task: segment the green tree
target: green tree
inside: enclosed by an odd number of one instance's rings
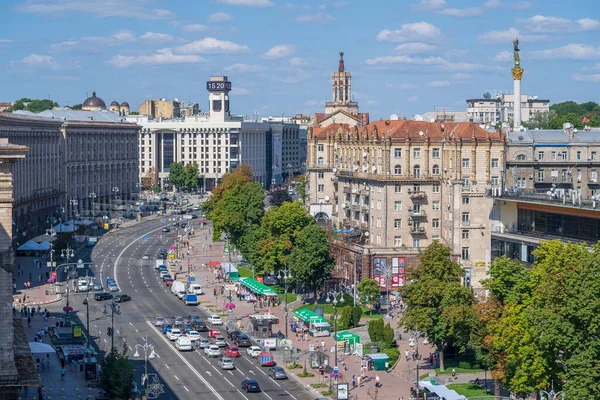
[[[122,352],[117,351],[114,347],[109,354],[101,361],[101,369],[99,377],[99,386],[105,393],[108,398],[119,400],[129,400],[133,395],[133,384],[134,374],[133,365],[130,363],[126,354],[127,348],[125,344]]]
[[[212,212],[213,228],[213,241],[220,240],[221,233],[225,232],[233,236],[234,241],[240,238],[254,226],[258,225],[264,213],[264,193],[260,184],[256,182],[252,182],[244,185],[235,187],[225,192],[223,197],[217,208]]]
[[[269,197],[269,201],[272,206],[277,207],[281,206],[283,203],[288,202],[292,202],[292,198],[285,189],[278,189],[280,190],[275,190],[271,192]]]
[[[169,165],[169,181],[171,185],[175,188],[179,188],[184,186],[185,182],[184,171],[184,166],[180,163],[174,162]]]
[[[357,289],[360,301],[368,307],[371,312],[373,308],[372,305],[376,303],[376,299],[378,299],[381,294],[381,289],[378,282],[375,279],[364,279],[358,284]]]
[[[297,237],[294,241],[294,247],[287,262],[293,277],[294,281],[300,281],[305,288],[313,288],[316,294],[316,289],[322,285],[326,279],[330,276],[333,269],[334,261],[330,253],[329,243],[327,234],[323,228],[311,222],[303,221],[309,224],[299,232]]]
[[[307,186],[307,180],[305,175],[300,175],[295,178],[296,183],[297,181],[297,186],[298,192],[300,196],[301,201],[303,202],[307,201],[306,200],[307,191],[306,193]]]
[[[384,326],[382,336],[383,341],[385,345],[385,348],[391,348],[393,344],[394,340],[395,334],[394,330],[389,323]]]
[[[368,331],[369,337],[372,343],[376,343],[382,341],[384,338],[383,334],[384,328],[384,323],[383,319],[377,318],[375,319],[371,319],[368,324]]]
[[[225,174],[220,183],[212,191],[212,195],[209,200],[203,203],[203,208],[208,218],[212,218],[211,215],[214,209],[218,208],[226,192],[235,188],[238,188],[252,182],[252,169],[246,164],[241,164],[236,170],[236,171]]]
[[[76,104],[70,107],[73,110],[81,110],[82,108],[82,104],[80,103],[78,104]]]
[[[434,242],[424,251],[419,254],[420,265],[408,269],[407,278],[408,284],[402,288],[401,294],[407,307],[400,321],[406,330],[416,330],[427,333],[430,343],[435,345],[439,355],[440,369],[444,371],[443,352],[447,345],[452,343],[464,348],[469,341],[470,333],[464,325],[469,323],[474,319],[474,314],[466,321],[462,320],[468,313],[474,303],[474,297],[472,291],[462,285],[463,269],[450,259],[450,249],[438,242]]]
[[[39,99],[21,98],[15,102],[9,110],[11,112],[19,110],[23,110],[30,111],[34,113],[38,113],[46,110],[50,110],[54,108],[59,106],[58,103],[48,99]]]
[[[352,327],[352,306],[343,306],[342,308],[341,306],[341,311],[338,311],[339,315],[339,317],[337,323],[337,330],[339,331],[348,329]],[[331,316],[333,317],[335,314]],[[339,306],[338,309],[340,308]]]
[[[185,166],[183,175],[183,179],[184,183],[183,184],[186,188],[191,189],[198,187],[199,167],[196,161],[192,163],[189,163]]]
[[[354,306],[352,310],[352,327],[358,327],[359,325],[360,320],[362,316],[363,311],[361,307],[359,306]]]

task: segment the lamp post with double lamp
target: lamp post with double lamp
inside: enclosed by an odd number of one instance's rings
[[[113,186],[115,187],[112,187],[112,192],[114,193],[115,199],[114,203],[115,211],[117,210],[118,206],[118,197],[119,189],[117,186]],[[112,211],[114,210],[109,210]],[[115,214],[116,216],[116,213]]]
[[[140,356],[138,349],[142,349],[144,353],[144,376],[142,377],[142,381],[144,388],[144,393],[147,399],[148,397],[148,381],[149,383],[148,374],[148,359],[154,359],[156,356],[153,345],[149,343],[146,335],[143,339],[145,344],[135,344],[135,349],[134,358],[139,358]]]
[[[231,265],[232,267],[231,260],[231,253],[230,240],[230,236],[227,232],[226,236],[227,242],[228,262],[228,270],[229,268],[228,275],[228,279],[230,282],[231,278]],[[231,285],[229,285],[229,293],[228,297],[230,302],[231,302],[232,296],[231,289]]]
[[[552,379],[552,384],[550,392],[544,390],[540,390],[540,397],[543,398],[544,396],[548,398],[548,400],[558,400],[560,394],[560,396],[561,400],[564,400],[566,394],[562,391],[556,392],[555,393],[553,385],[554,383]]]
[[[288,295],[287,297],[288,290],[287,281],[292,277],[291,274],[288,269],[287,264],[286,264],[284,269],[279,271],[278,277],[279,281],[283,279],[284,283],[285,308],[285,337],[287,340],[288,336],[288,316],[289,312],[288,307]]]
[[[333,304],[334,316],[334,345],[335,363],[334,365],[337,370],[338,364],[337,338],[337,318],[338,312],[337,310],[338,302],[337,298],[340,297],[339,304],[344,302],[343,291],[336,291],[334,292],[329,292],[327,295],[326,302],[329,303],[331,302]],[[333,300],[330,300],[330,296],[333,297]]]
[[[419,398],[420,391],[419,380],[419,363],[421,356],[418,349],[419,338],[425,335],[425,333],[421,331],[417,330],[410,331],[411,336],[409,342],[409,346],[415,349],[416,373],[416,388],[417,398]],[[425,345],[429,343],[426,337],[423,341]]]
[[[70,246],[71,245],[67,244],[67,247],[61,251],[61,256],[62,258],[66,258],[67,272],[67,286],[66,290],[67,292],[67,296],[66,307],[69,307],[70,303],[69,302],[69,294],[70,290],[69,285],[70,270],[69,259],[75,256],[75,252],[74,251]]]
[[[75,214],[76,216],[75,210],[78,205],[78,200],[74,199],[72,199],[70,200],[71,210],[72,218],[75,219]]]
[[[94,209],[95,205],[96,193],[93,192],[88,195],[88,196],[91,200],[91,203],[90,212],[93,218],[95,216]]]
[[[111,324],[110,328],[107,328],[107,333],[111,338],[111,352],[113,351],[114,347],[114,314],[121,315],[120,306],[114,302],[114,299],[109,305],[105,305],[103,313],[105,316],[109,314],[108,308],[110,308],[111,312]]]

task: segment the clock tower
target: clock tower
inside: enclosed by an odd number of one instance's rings
[[[209,109],[211,122],[223,122],[231,120],[229,102],[229,93],[231,89],[231,82],[229,82],[227,76],[211,76],[206,85],[209,92]]]
[[[340,56],[338,70],[332,74],[332,102],[327,102],[325,113],[330,115],[340,110],[352,115],[358,115],[358,103],[352,101],[351,88],[351,73],[345,69],[344,61],[343,57],[345,53],[339,52]]]

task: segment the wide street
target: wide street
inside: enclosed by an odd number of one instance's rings
[[[198,398],[229,399],[242,399],[263,398],[271,400],[276,398],[307,399],[315,398],[292,379],[275,382],[266,375],[267,370],[245,355],[235,361],[236,369],[232,371],[223,371],[219,369],[216,358],[208,359],[199,351],[179,352],[169,340],[152,325],[154,316],[162,316],[170,320],[173,316],[185,316],[198,313],[204,319],[207,315],[199,307],[185,305],[173,295],[161,280],[153,267],[155,257],[161,247],[168,248],[173,242],[173,232],[161,233],[161,227],[172,224],[157,219],[142,222],[128,228],[121,228],[102,237],[91,253],[93,264],[90,274],[105,285],[108,277],[115,278],[122,292],[129,295],[134,299],[121,305],[120,315],[114,314],[114,346],[120,349],[125,345],[129,350],[128,355],[135,365],[136,381],[142,392],[141,378],[144,368],[144,352],[139,348],[140,358],[134,360],[135,345],[144,343],[145,336],[158,356],[148,362],[150,372],[158,372],[166,393],[159,398],[172,399],[194,399]],[[108,317],[102,313],[110,301],[95,301],[89,292],[90,332],[101,349],[110,350],[111,338],[106,335],[111,322],[110,307],[107,307]],[[246,393],[241,390],[241,381],[247,377],[258,380],[263,393]],[[82,300],[87,294],[72,295],[71,303],[84,322],[86,310]],[[150,260],[142,260],[144,253],[150,253]]]

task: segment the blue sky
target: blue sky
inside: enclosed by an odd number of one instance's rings
[[[553,102],[600,100],[600,10],[596,0],[561,1],[557,0],[370,0],[296,0],[198,0],[190,1],[152,0],[43,0],[5,1],[0,18],[1,101],[13,101],[20,97],[51,98],[63,105],[81,103],[94,88],[105,101],[128,101],[135,110],[144,99],[162,97],[196,101],[205,110],[207,102],[206,81],[210,75],[227,74],[232,82],[231,107],[233,113],[250,115],[257,110],[260,116],[322,112],[325,101],[331,98],[331,73],[337,69],[338,51],[344,51],[346,68],[352,72],[354,97],[362,111],[370,112],[373,119],[386,118],[392,113],[409,117],[441,106],[464,112],[466,98],[480,96],[486,91],[512,91],[512,38],[519,36],[524,75],[522,93],[549,99]]]

